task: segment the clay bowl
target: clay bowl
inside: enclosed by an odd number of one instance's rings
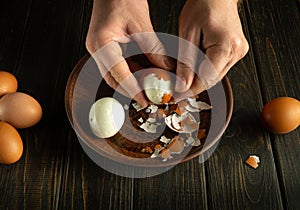
[[[130,119],[126,119],[123,127],[120,132],[111,138],[107,139],[100,139],[95,136],[90,129],[88,119],[89,110],[93,103],[99,98],[107,96],[112,96],[112,90],[106,84],[102,78],[93,59],[89,55],[85,55],[76,65],[70,75],[68,80],[65,92],[65,106],[68,117],[72,126],[76,133],[80,143],[83,148],[93,160],[103,158],[127,165],[138,167],[163,167],[170,166],[187,161],[200,155],[211,154],[216,147],[229,122],[232,115],[233,105],[233,96],[231,86],[227,76],[214,87],[200,95],[200,99],[209,103],[213,106],[211,111],[201,113],[200,117],[201,121],[200,127],[204,128],[208,133],[206,138],[202,141],[202,145],[198,147],[193,147],[171,159],[165,162],[160,158],[155,158],[145,157],[145,154],[141,154],[141,145],[126,138],[130,135],[130,137],[140,139],[148,134],[141,132],[137,132],[132,128]],[[126,98],[115,93],[114,97],[118,97],[118,99],[123,105],[128,102]],[[124,133],[129,135],[124,137]]]

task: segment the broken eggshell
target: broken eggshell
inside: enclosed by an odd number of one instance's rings
[[[180,133],[191,133],[197,130],[199,126],[200,120],[198,123],[196,120],[193,115],[189,113],[185,113],[184,115],[179,115],[175,113],[165,118],[165,122],[168,127],[174,131]],[[188,122],[190,123],[185,123]]]
[[[157,68],[150,68],[146,70],[141,79],[145,93],[148,99],[155,104],[164,104],[169,102],[172,97],[173,91],[173,85],[174,87],[171,77],[171,73],[165,70],[164,70]]]
[[[196,98],[188,98],[188,101],[190,105],[194,108],[198,109],[198,111],[205,110],[209,110],[213,107],[212,106],[204,102],[200,101],[196,101]]]

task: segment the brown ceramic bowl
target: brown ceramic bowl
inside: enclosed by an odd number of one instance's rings
[[[107,139],[99,139],[90,131],[88,119],[89,110],[93,103],[98,99],[105,96],[112,96],[110,90],[104,82],[100,83],[101,77],[94,60],[88,55],[85,55],[74,68],[67,83],[65,94],[65,105],[67,114],[71,124],[77,135],[83,148],[94,152],[94,156],[104,157],[113,161],[128,165],[140,167],[160,167],[171,166],[181,162],[187,161],[191,159],[207,153],[211,154],[216,147],[222,135],[227,127],[231,117],[233,108],[233,96],[231,86],[227,76],[217,85],[210,90],[200,95],[200,98],[211,103],[213,107],[212,110],[200,115],[201,122],[200,126],[207,130],[208,134],[201,146],[192,148],[173,158],[165,162],[160,158],[150,158],[144,157],[140,152],[141,146],[133,141],[133,142],[120,134],[120,132],[111,138]],[[126,120],[122,129],[133,137],[142,138],[144,134],[136,133],[134,129],[130,130],[130,121]]]

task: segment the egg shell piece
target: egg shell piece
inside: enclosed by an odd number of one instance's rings
[[[4,71],[0,71],[0,97],[6,94],[16,92],[18,87],[18,83],[16,77],[12,74],[8,72]]]
[[[140,105],[141,104],[135,103],[133,103],[132,105],[135,109],[137,112],[138,112],[144,109],[145,108]]]
[[[97,137],[104,138],[108,138],[114,136],[122,127],[124,123],[125,119],[125,112],[122,105],[115,99],[110,97],[105,97],[96,101],[92,106],[89,113],[89,119],[90,127],[93,132]]]
[[[42,109],[39,103],[31,96],[27,94],[19,92],[14,92],[16,93],[10,93],[3,96],[0,100],[0,120],[7,122],[16,128],[27,128],[32,126],[39,122],[42,116]]]
[[[172,139],[165,137],[164,135],[160,137],[160,142],[162,142],[166,144],[168,144],[171,140]]]
[[[199,139],[195,139],[195,140],[192,144],[192,146],[197,147],[201,145],[201,141]]]
[[[194,144],[195,140],[193,137],[189,137],[186,141],[184,145],[186,147],[190,145]]]
[[[152,104],[148,106],[150,107],[146,108],[150,110],[149,114],[150,113],[156,113],[158,109],[159,108],[155,105]]]
[[[257,164],[261,162],[260,161],[259,157],[255,155],[250,155],[252,156],[248,156],[250,157],[244,162],[250,166],[255,169],[260,165]]]
[[[19,134],[15,128],[9,124],[5,122],[0,122],[0,163],[3,164],[10,164],[14,163],[20,159],[22,155],[23,151],[23,143],[21,138]]]
[[[189,102],[191,106],[197,109],[199,109],[199,111],[204,110],[209,110],[213,107],[212,106],[204,102],[200,101],[196,101],[196,98],[188,98],[188,102]]]
[[[148,133],[156,133],[156,132],[158,125],[159,124],[153,124],[147,121],[146,122],[140,125],[140,129],[141,128]]]
[[[168,127],[174,131],[180,133],[191,133],[197,130],[199,126],[200,122],[197,122],[193,115],[189,113],[187,113],[183,115],[178,115],[175,113],[171,115],[170,115],[165,118],[165,122]],[[189,123],[184,123],[188,121]]]
[[[173,154],[180,154],[184,149],[184,141],[178,138],[174,138],[170,143],[168,146],[168,148],[171,152]]]

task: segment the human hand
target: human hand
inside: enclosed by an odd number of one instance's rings
[[[117,90],[124,95],[134,99],[141,105],[145,107],[148,103],[140,86],[122,55],[122,50],[118,43],[121,40],[130,35],[145,32],[153,32],[153,28],[150,20],[148,4],[146,0],[94,0],[92,15],[86,41],[86,46],[88,51],[94,58],[99,68],[100,72],[108,85]],[[132,36],[143,52],[147,52],[146,55],[153,64],[164,69],[172,69],[174,65],[167,57],[159,54],[164,54],[164,47],[154,33],[144,34],[146,35],[141,34],[137,36]]]
[[[223,78],[233,65],[246,55],[249,47],[243,33],[241,24],[238,13],[237,0],[187,0],[182,10],[179,20],[179,36],[184,39],[190,41],[194,46],[183,44],[179,41],[179,47],[178,60],[176,73],[178,77],[176,83],[176,90],[181,97],[188,97],[191,93],[195,95],[200,93],[206,89],[210,88]],[[197,46],[205,53],[207,59],[202,62],[199,67],[195,67],[195,62],[194,60],[197,56],[193,47]]]

